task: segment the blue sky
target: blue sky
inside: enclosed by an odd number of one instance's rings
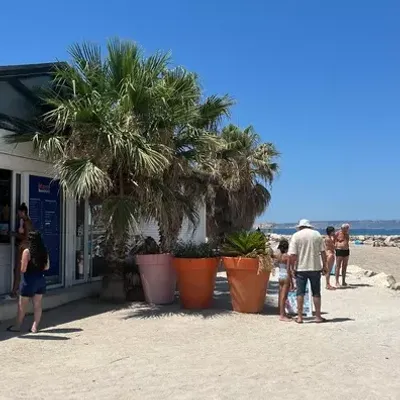
[[[400,126],[400,2],[395,0],[337,0],[329,2],[318,0],[197,0],[144,1],[115,0],[111,1],[71,0],[64,3],[46,0],[36,1],[23,0],[3,3],[0,29],[0,65],[67,60],[67,47],[72,43],[86,40],[104,44],[107,38],[116,36],[137,41],[149,52],[159,49],[172,50],[175,62],[199,73],[206,93],[230,94],[238,100],[231,119],[242,127],[252,123],[264,140],[274,142],[281,152],[281,173],[272,187],[272,203],[262,220],[282,222],[308,218],[313,220],[328,219],[386,219],[399,218]]]

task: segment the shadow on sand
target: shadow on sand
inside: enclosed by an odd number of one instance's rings
[[[73,322],[77,322],[82,319],[127,307],[127,305],[118,305],[105,303],[97,299],[87,299],[83,300],[79,300],[57,308],[43,312],[41,327],[39,333],[33,334],[29,332],[30,325],[33,319],[33,315],[27,315],[20,333],[6,331],[7,327],[13,324],[15,320],[7,321],[2,321],[0,328],[0,342],[11,338],[16,337],[23,339],[41,340],[65,341],[70,339],[69,335],[77,334],[82,331],[78,323],[75,327],[67,328],[56,328],[57,326]]]
[[[67,341],[74,335],[78,334],[83,331],[79,326],[78,320],[105,313],[124,309],[128,311],[128,315],[123,318],[127,319],[136,318],[142,319],[161,318],[175,315],[190,316],[199,316],[205,319],[210,318],[217,318],[220,316],[233,313],[230,296],[228,283],[225,277],[217,276],[214,294],[214,301],[212,309],[200,310],[188,310],[182,309],[177,299],[173,304],[164,306],[150,305],[143,303],[129,303],[121,305],[106,303],[98,299],[88,299],[76,301],[52,310],[44,311],[40,332],[36,334],[29,333],[29,328],[33,318],[31,315],[27,316],[23,327],[20,333],[9,332],[5,329],[14,323],[14,321],[3,321],[0,326],[0,342],[15,337],[22,339],[32,340]],[[279,286],[278,282],[270,281],[268,289],[268,294],[264,308],[261,315],[272,316],[276,316],[279,314],[276,304],[271,301],[271,298],[277,295],[279,290]],[[334,318],[328,320],[327,323],[346,322],[354,320],[349,318]],[[74,326],[70,328],[56,328],[57,326],[69,323],[73,322]],[[370,285],[351,285],[356,287]],[[311,318],[309,322],[313,322]]]
[[[368,284],[363,284],[359,283],[361,284],[349,284],[346,286],[341,286],[339,290],[352,290],[360,288],[368,287],[372,287],[372,285]]]
[[[140,305],[135,307],[130,314],[125,317],[125,319],[137,318],[142,319],[162,318],[175,315],[188,316],[198,316],[205,319],[210,318],[217,318],[220,316],[233,313],[228,282],[226,278],[218,276],[217,275],[214,293],[214,299],[212,308],[203,310],[188,310],[181,308],[179,302],[175,302],[170,305],[150,305],[143,303]],[[267,302],[261,315],[278,315],[278,311],[276,306],[272,305]],[[275,296],[279,290],[279,286],[277,282],[269,282],[268,295]]]

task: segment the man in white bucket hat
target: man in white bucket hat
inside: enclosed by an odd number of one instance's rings
[[[310,281],[311,288],[315,310],[316,322],[319,323],[326,321],[321,315],[321,272],[325,274],[327,270],[327,260],[324,241],[322,235],[314,229],[309,220],[303,218],[297,226],[298,231],[292,236],[290,243],[288,252],[291,258],[291,264],[294,268],[295,272],[297,289],[298,315],[296,322],[303,323],[303,308],[307,282]]]

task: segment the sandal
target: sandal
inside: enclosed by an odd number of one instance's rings
[[[316,323],[326,323],[327,321],[328,320],[322,317],[320,319],[316,319],[315,322]]]
[[[303,320],[298,320],[300,319],[296,318],[295,317],[294,322],[298,324],[303,324],[304,323]]]
[[[336,287],[329,285],[330,286],[326,286],[326,290],[336,290]]]

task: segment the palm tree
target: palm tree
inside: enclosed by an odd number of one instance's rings
[[[195,227],[198,221],[197,209],[204,205],[202,200],[207,192],[209,181],[203,179],[204,170],[208,168],[213,164],[218,153],[223,148],[223,141],[217,135],[219,124],[224,117],[228,117],[230,108],[234,102],[227,96],[211,96],[202,101],[200,93],[191,115],[192,119],[170,131],[168,147],[172,150],[171,164],[165,170],[161,178],[157,176],[147,183],[153,198],[158,200],[154,202],[154,213],[150,214],[157,222],[159,227],[160,243],[162,251],[169,251],[177,241],[184,217]]]
[[[267,208],[271,197],[269,189],[278,171],[278,165],[276,161],[279,154],[275,147],[272,143],[261,143],[259,135],[254,130],[251,125],[243,130],[232,124],[225,127],[219,137],[224,141],[225,145],[218,155],[215,166],[218,178],[218,183],[213,185],[207,197],[207,225],[208,235],[217,239],[237,230],[246,230],[251,228],[257,216],[261,215]]]
[[[216,128],[221,118],[227,114],[232,101],[227,97],[213,96],[203,100],[197,76],[181,68],[171,68],[169,53],[158,53],[146,58],[135,43],[112,40],[107,47],[107,56],[103,58],[99,47],[89,44],[75,45],[70,48],[71,64],[56,65],[52,88],[44,93],[44,104],[50,108],[41,120],[41,131],[33,135],[12,136],[13,141],[33,140],[35,148],[44,159],[53,163],[64,192],[78,199],[88,198],[91,204],[102,203],[102,216],[108,229],[106,255],[112,267],[121,266],[126,253],[127,233],[133,231],[142,219],[155,219],[159,224],[162,249],[167,251],[176,240],[184,217],[196,225],[199,194],[205,190],[193,184],[193,178],[202,163],[210,162],[212,156],[220,147],[221,140],[216,135]]]

